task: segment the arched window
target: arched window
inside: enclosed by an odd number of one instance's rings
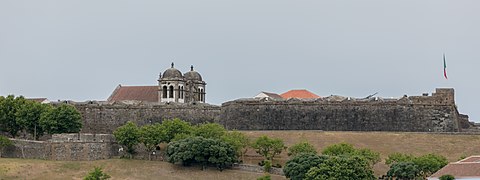
[[[204,89],[202,89],[201,92],[201,101],[203,102],[205,98]]]
[[[172,86],[170,86],[169,93],[169,98],[174,98],[174,93],[173,95],[174,91],[174,87]]]
[[[168,98],[167,93],[167,86],[163,86],[163,88],[162,93],[163,93],[162,97],[164,98]]]
[[[180,86],[179,91],[180,91],[179,94],[179,98],[182,99],[183,99],[183,86]]]

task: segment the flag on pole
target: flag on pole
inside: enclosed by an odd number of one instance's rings
[[[445,79],[449,80],[448,79],[446,69],[447,68],[446,63],[445,54],[443,54],[443,58],[444,68],[444,75]]]

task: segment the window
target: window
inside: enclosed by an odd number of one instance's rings
[[[173,86],[170,86],[169,94],[169,98],[174,98],[174,94],[172,93],[174,93],[174,89]]]
[[[184,97],[184,87],[182,86],[180,86],[180,96],[179,94],[180,97],[178,98],[183,99]]]
[[[164,98],[168,98],[167,95],[167,86],[163,86],[163,88],[162,93],[163,93],[162,97]]]

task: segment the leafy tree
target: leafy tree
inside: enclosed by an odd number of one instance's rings
[[[193,128],[190,123],[183,121],[177,118],[176,118],[172,120],[164,120],[161,124],[161,128],[165,133],[165,138],[163,142],[169,143],[170,142],[171,142],[174,137],[178,134],[191,134],[193,129]]]
[[[330,156],[327,160],[317,166],[312,168],[308,170],[304,178],[308,180],[333,179],[351,180],[366,179],[375,179],[373,171],[369,163],[365,158],[358,156]]]
[[[1,158],[1,153],[2,153],[5,147],[12,146],[13,144],[11,140],[4,136],[1,136],[0,134],[0,156]]]
[[[204,123],[206,124],[201,124],[197,126],[193,129],[193,134],[194,136],[198,136],[206,138],[211,138],[218,139],[222,137],[222,136],[226,134],[226,132],[225,128],[221,125],[217,123]]]
[[[225,142],[230,144],[234,148],[237,153],[237,156],[241,157],[242,162],[244,158],[244,156],[246,153],[250,144],[250,140],[244,133],[236,131],[230,131],[232,132],[228,132],[224,135],[223,135],[221,139]]]
[[[442,175],[440,178],[439,176],[439,180],[455,180],[455,177],[453,175],[448,174],[446,175]]]
[[[339,143],[341,144],[336,144],[326,147],[322,152],[322,154],[333,156],[359,156],[365,158],[369,163],[372,166],[380,161],[380,154],[369,149],[356,149],[353,145],[345,143]]]
[[[414,159],[413,161],[419,168],[424,177],[426,177],[434,173],[442,168],[448,164],[448,160],[443,156],[434,154],[427,154],[422,156],[421,156]]]
[[[236,153],[233,147],[229,144],[222,141],[218,139],[209,139],[201,137],[191,137],[177,141],[174,141],[168,144],[167,149],[168,162],[172,163],[176,163],[180,162],[184,165],[189,165],[193,163],[197,163],[201,164],[203,170],[208,165],[215,165],[218,169],[222,170],[228,166],[232,164],[237,161]]]
[[[6,132],[8,132],[11,136],[11,137],[15,138],[17,134],[22,128],[21,124],[19,124],[16,117],[16,113],[21,107],[24,102],[25,104],[25,100],[22,96],[18,97],[13,96],[15,95],[10,95],[5,98],[2,97],[0,100],[0,130]]]
[[[268,160],[273,160],[274,156],[279,154],[286,148],[284,145],[283,140],[277,138],[273,138],[273,139],[266,136],[260,136],[262,137],[257,138],[255,142],[252,145],[252,146],[258,154],[259,154],[263,156]]]
[[[81,114],[73,106],[64,104],[57,107],[49,109],[44,113],[41,116],[39,124],[46,132],[50,134],[63,133],[75,133],[79,132],[82,127],[81,118]]]
[[[324,155],[320,156],[316,154],[310,153],[300,153],[295,156],[291,159],[287,161],[284,168],[283,169],[283,173],[284,171],[286,177],[291,179],[292,180],[303,180],[305,177],[306,172],[310,169],[310,168],[315,167],[324,162],[329,157]]]
[[[111,178],[110,175],[107,174],[102,171],[102,168],[98,167],[94,167],[94,169],[88,173],[88,174],[85,178],[84,176],[84,180],[106,180]]]
[[[149,155],[149,160],[151,160],[151,152],[155,150],[156,146],[162,142],[165,138],[165,133],[162,128],[161,130],[161,125],[157,123],[157,124],[150,125],[146,125],[140,128],[139,133],[140,131],[140,140],[144,145]]]
[[[394,153],[392,154],[390,154],[386,160],[385,164],[390,165],[399,162],[410,162],[414,160],[415,158],[414,156],[410,154]]]
[[[395,153],[390,155],[389,156],[386,161],[386,164],[392,164],[390,168],[392,172],[394,168],[399,169],[400,169],[400,167],[396,167],[392,166],[395,164],[404,163],[410,164],[412,163],[417,167],[418,171],[417,177],[422,177],[424,178],[434,173],[443,167],[448,164],[448,162],[446,158],[440,155],[432,154],[428,154],[418,157],[413,156],[408,154]],[[405,166],[407,165],[403,164],[401,165]],[[397,170],[395,171],[399,171],[401,170]]]
[[[136,124],[132,123],[134,122],[129,121],[124,125],[116,129],[113,134],[118,143],[126,147],[127,151],[127,152],[130,156],[131,159],[133,157],[132,156],[135,152],[135,146],[140,142],[140,138],[141,136],[140,131]]]
[[[40,125],[40,119],[42,114],[52,108],[51,105],[46,104],[42,104],[34,101],[25,101],[21,106],[16,112],[16,117],[18,124],[25,128],[25,129],[28,133],[32,134],[35,140],[39,140],[37,139],[44,134],[44,130]]]
[[[401,180],[406,180],[413,179],[417,178],[420,174],[420,170],[418,166],[415,163],[411,162],[397,162],[393,164],[392,165],[390,169],[387,173],[387,176]]]
[[[264,166],[264,172],[268,173],[272,167],[272,161],[268,160],[265,160],[264,163],[263,168]]]
[[[304,141],[296,144],[288,148],[288,156],[296,156],[297,154],[304,153],[308,153],[317,154],[315,147],[306,141]]]

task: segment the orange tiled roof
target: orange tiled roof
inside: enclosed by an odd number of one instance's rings
[[[119,85],[108,99],[109,102],[132,100],[150,102],[158,102],[158,86],[123,86]]]
[[[319,98],[321,97],[307,90],[291,90],[289,91],[284,93],[279,96],[281,96],[285,99],[293,98],[306,99],[312,99]]]
[[[457,178],[463,177],[467,177],[471,178],[473,177],[480,178],[480,156],[472,156],[458,162],[452,163],[449,164],[438,171],[431,176],[432,177],[439,177],[443,175],[449,174],[452,175]]]

